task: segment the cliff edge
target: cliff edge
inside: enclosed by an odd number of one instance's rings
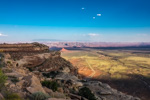
[[[1,88],[0,89],[0,100],[5,98],[6,100],[10,100],[8,96],[13,94],[17,95],[19,99],[16,100],[71,100],[140,100],[139,98],[127,95],[116,90],[111,88],[109,85],[102,83],[98,81],[88,81],[80,78],[80,76],[77,72],[77,69],[68,61],[61,57],[61,52],[55,51],[49,51],[48,47],[42,44],[34,43],[30,44],[4,44],[0,45],[1,54],[0,53],[1,67],[2,73],[7,77],[3,87]]]

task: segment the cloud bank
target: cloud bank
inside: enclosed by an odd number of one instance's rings
[[[99,36],[99,34],[93,33],[89,33],[88,36],[93,37]]]
[[[7,35],[0,33],[0,37],[7,36]]]

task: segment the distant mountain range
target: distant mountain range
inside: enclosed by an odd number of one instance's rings
[[[150,47],[150,42],[71,42],[59,41],[55,40],[47,41],[38,40],[38,42],[46,45],[50,47],[50,48],[53,47],[61,48],[68,47]],[[14,44],[23,43],[32,43],[31,41],[29,42],[14,42],[4,43],[7,44],[12,44],[16,43]],[[0,43],[0,44],[4,44],[2,43]]]
[[[41,42],[54,41],[66,41],[64,40],[52,39],[34,39],[31,41]]]
[[[150,47],[150,42],[41,42],[44,44],[48,45],[50,47],[61,47],[59,48],[68,47]]]

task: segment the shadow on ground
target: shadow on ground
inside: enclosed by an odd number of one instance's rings
[[[117,90],[127,94],[130,95],[135,96],[141,98],[141,100],[149,100],[150,96],[150,78],[145,77],[140,75],[128,75],[129,77],[129,79],[112,79],[108,78],[102,79],[89,79],[92,80],[97,80],[102,82],[105,83],[109,84],[111,87],[117,89]],[[81,75],[82,77],[86,78],[85,76]]]

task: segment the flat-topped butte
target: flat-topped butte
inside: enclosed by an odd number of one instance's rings
[[[0,52],[37,52],[35,51],[42,52],[49,51],[49,47],[43,44],[41,44],[34,42],[36,43],[23,43],[13,44],[9,44],[3,43],[5,44],[0,44]]]

